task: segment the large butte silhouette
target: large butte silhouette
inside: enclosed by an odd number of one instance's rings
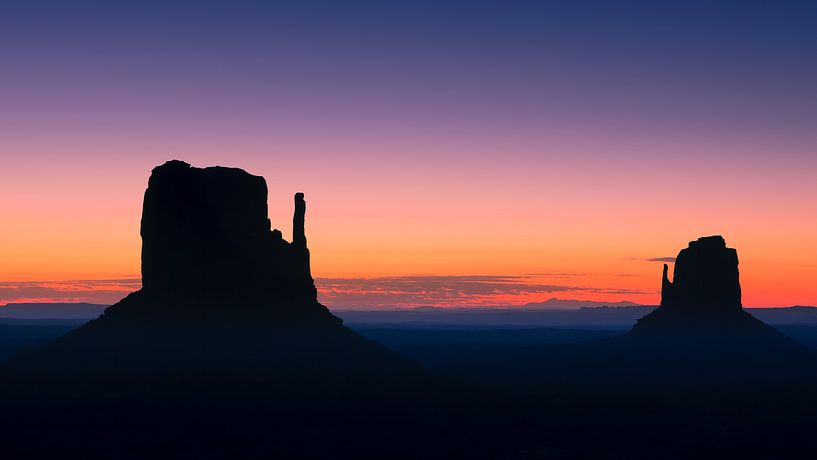
[[[180,161],[171,161],[153,169],[145,195],[141,226],[143,287],[110,307],[97,319],[44,346],[21,352],[0,367],[0,444],[33,449],[40,455],[65,454],[105,458],[141,458],[148,456],[196,458],[265,457],[326,457],[342,451],[345,455],[370,456],[404,442],[403,450],[431,448],[443,453],[448,443],[438,439],[452,432],[435,425],[441,417],[426,421],[428,411],[441,410],[431,394],[446,394],[446,385],[428,376],[417,364],[349,330],[319,302],[310,271],[310,258],[305,229],[306,204],[302,193],[295,194],[292,241],[285,241],[281,231],[272,229],[267,210],[266,180],[239,169],[216,167],[200,169]],[[426,432],[426,445],[406,443],[402,437]]]
[[[347,328],[319,302],[311,273],[305,226],[306,204],[303,193],[295,193],[292,241],[286,241],[279,230],[272,229],[267,212],[267,187],[264,179],[239,169],[219,167],[199,169],[181,161],[171,161],[153,169],[145,195],[141,226],[143,287],[105,310],[99,318],[42,347],[24,350],[0,366],[0,442],[6,450],[24,447],[38,456],[80,455],[86,458],[144,458],[148,456],[194,458],[327,458],[339,455],[370,457],[393,451],[397,444],[403,453],[449,455],[447,449],[463,447],[463,441],[453,442],[449,438],[468,434],[469,419],[458,417],[458,429],[452,430],[442,413],[453,392],[460,400],[463,388],[427,375],[417,364]],[[405,441],[422,432],[423,443]]]
[[[351,379],[392,381],[399,375],[410,375],[418,370],[414,364],[389,350],[354,333],[317,301],[317,293],[310,271],[310,256],[304,227],[306,207],[303,193],[295,193],[292,242],[285,241],[281,231],[271,228],[267,206],[267,187],[264,179],[239,169],[220,167],[196,168],[182,161],[171,161],[153,169],[145,195],[141,225],[143,287],[106,310],[99,318],[42,348],[22,354],[7,365],[33,374],[74,375],[78,383],[84,375],[113,380],[150,382],[160,384],[182,378],[204,383],[217,378],[280,384],[290,381],[302,385],[304,375],[321,374],[320,383],[328,380],[348,385]]]
[[[219,167],[199,169],[180,161],[171,161],[153,170],[145,196],[141,226],[143,295],[174,305],[170,312],[186,316],[190,307],[201,317],[242,317],[262,315],[279,319],[307,319],[311,322],[340,323],[317,300],[317,294],[310,271],[309,253],[305,233],[306,204],[303,193],[295,194],[291,243],[284,240],[281,230],[272,229],[267,210],[267,187],[264,179],[239,169]],[[131,313],[120,307],[114,307],[107,314]]]

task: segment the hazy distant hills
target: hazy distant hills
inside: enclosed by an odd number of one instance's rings
[[[427,306],[404,310],[332,311],[348,324],[381,325],[451,326],[522,327],[630,327],[638,319],[654,310],[656,306],[637,305],[631,302],[601,302],[551,299],[544,302],[509,308],[447,308]],[[97,318],[108,306],[88,303],[13,303],[0,307],[0,320],[44,320],[55,319],[88,320]],[[747,308],[752,315],[769,324],[786,325],[817,325],[817,308],[809,305],[777,308]]]
[[[610,327],[623,328],[632,326],[636,320],[652,311],[656,307],[648,306],[629,306],[627,307],[589,307],[569,309],[529,309],[525,307],[503,308],[424,308],[408,310],[373,311],[333,311],[333,313],[343,319],[345,323],[353,328],[358,325],[370,326],[433,327],[581,327]]]
[[[11,303],[4,306],[0,306],[0,319],[72,319],[76,320],[83,319],[96,319],[109,306],[105,305],[86,303]]]
[[[421,306],[410,308],[399,308],[394,310],[406,311],[404,310],[420,311],[465,310],[518,310],[522,309],[527,310],[575,310],[583,308],[608,307],[628,307],[641,306],[643,305],[628,301],[611,302],[582,300],[576,300],[551,298],[542,302],[531,302],[520,306],[516,305],[504,307],[455,307]]]
[[[632,305],[630,306],[587,306],[570,309],[530,309],[526,307],[519,307],[503,309],[495,308],[432,308],[426,307],[410,310],[374,311],[333,311],[350,326],[361,325],[369,326],[452,327],[546,327],[581,328],[629,328],[640,318],[655,310],[658,306]],[[776,308],[751,308],[745,310],[765,323],[775,325],[817,325],[817,307],[805,306]]]

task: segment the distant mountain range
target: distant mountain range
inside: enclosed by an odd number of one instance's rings
[[[109,305],[105,305],[86,303],[11,303],[0,307],[0,319],[96,319]]]
[[[334,313],[350,325],[361,324],[394,324],[405,323],[418,324],[504,326],[596,326],[629,327],[638,319],[654,310],[656,306],[639,305],[631,302],[603,302],[551,299],[544,302],[505,308],[466,307],[460,308],[426,306],[402,310],[378,311],[335,311]],[[0,307],[0,320],[38,320],[57,319],[88,320],[97,318],[108,306],[88,303],[12,303]],[[817,306],[793,306],[774,308],[746,308],[752,315],[769,324],[804,325],[817,325]]]
[[[571,309],[513,307],[509,308],[453,308],[425,307],[408,310],[374,311],[334,311],[348,326],[387,327],[397,326],[420,327],[546,327],[577,328],[615,328],[622,329],[632,327],[636,321],[655,310],[657,306],[638,305],[618,306],[605,306],[585,306]],[[747,312],[766,323],[774,325],[817,325],[817,307],[803,306],[773,308],[748,308]]]

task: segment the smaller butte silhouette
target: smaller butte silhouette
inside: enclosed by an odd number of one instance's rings
[[[339,386],[376,391],[378,383],[389,386],[422,373],[417,365],[384,347],[354,333],[317,301],[317,293],[310,271],[310,257],[305,230],[306,205],[303,193],[295,193],[292,242],[285,241],[280,230],[271,229],[267,206],[267,188],[265,179],[235,168],[211,167],[200,169],[175,159],[153,169],[145,195],[141,224],[143,288],[105,310],[100,317],[46,346],[22,352],[5,364],[3,370],[17,381],[27,381],[37,387],[66,386],[90,394],[104,381],[107,389],[140,382],[165,386],[184,381],[186,391],[232,380],[243,385],[286,386],[300,389]]]
[[[668,277],[668,266],[664,264],[662,282],[662,294],[660,307],[639,320],[633,328],[625,337],[641,341],[669,344],[692,348],[707,348],[714,353],[730,349],[737,351],[763,348],[769,350],[801,348],[783,334],[747,313],[742,307],[737,250],[727,247],[723,236],[708,236],[690,242],[687,248],[681,250],[676,259],[672,282]]]

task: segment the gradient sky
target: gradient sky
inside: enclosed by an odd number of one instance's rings
[[[657,302],[662,262],[701,235],[722,234],[739,253],[745,306],[817,305],[817,2],[762,1],[340,2],[185,1],[139,2],[26,0],[2,2],[0,23],[0,303],[21,300],[91,300],[109,302],[138,287],[141,199],[151,168],[175,157],[199,166],[237,166],[268,178],[272,223],[289,235],[294,191],[305,191],[308,204],[307,228],[321,299],[332,308],[512,304],[556,298]]]

